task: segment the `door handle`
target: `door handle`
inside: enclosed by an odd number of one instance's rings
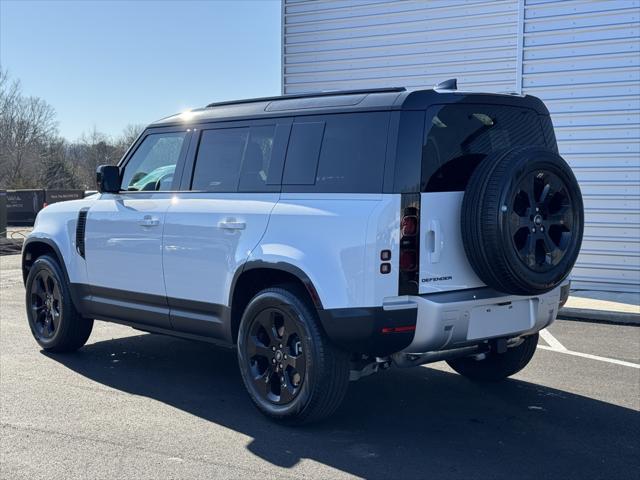
[[[221,221],[218,225],[219,227],[223,229],[232,230],[242,230],[246,228],[246,223],[242,221],[238,221],[235,219],[231,218]]]
[[[139,225],[146,227],[159,226],[160,222],[159,218],[150,215],[146,215],[139,221]]]
[[[427,234],[427,241],[430,263],[437,263],[440,261],[442,248],[444,243],[440,221],[438,220],[431,220]]]

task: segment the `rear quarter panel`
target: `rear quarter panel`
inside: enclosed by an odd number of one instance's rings
[[[260,243],[251,254],[249,260],[260,260],[270,263],[286,263],[301,269],[313,284],[324,309],[372,306],[381,305],[383,297],[397,295],[398,285],[397,269],[393,268],[390,274],[380,274],[380,249],[392,249],[392,261],[398,258],[399,206],[399,195],[383,194],[319,194],[283,193],[271,214],[266,232]]]

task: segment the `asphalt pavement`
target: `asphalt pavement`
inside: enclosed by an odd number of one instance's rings
[[[142,333],[119,325],[97,322],[87,345],[75,354],[54,355],[43,352],[32,338],[27,325],[18,256],[0,257],[0,477],[8,479],[181,478],[292,478],[335,479],[359,477],[393,479],[490,478],[639,479],[640,466],[640,327],[558,320],[545,334],[531,365],[508,381],[489,385],[478,385],[452,372],[445,364],[384,372],[351,384],[344,404],[334,416],[321,424],[300,428],[281,427],[260,416],[243,390],[234,352],[201,343]]]

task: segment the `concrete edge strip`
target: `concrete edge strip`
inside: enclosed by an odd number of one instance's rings
[[[579,352],[575,352],[567,349],[563,350],[557,349],[549,346],[539,345],[538,344],[537,348],[541,349],[570,355],[585,358],[604,362],[638,369],[640,369],[640,364],[604,357]]]
[[[635,313],[600,310],[581,308],[562,307],[558,313],[558,318],[575,319],[579,320],[583,319],[598,322],[608,322],[635,325],[640,325],[640,315]]]

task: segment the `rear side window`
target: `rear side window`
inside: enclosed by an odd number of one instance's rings
[[[267,181],[272,163],[276,125],[261,125],[259,126],[206,130],[202,132],[196,158],[191,189],[194,190],[216,192],[255,192],[278,191],[280,186]]]
[[[545,138],[541,123],[536,112],[527,109],[509,106],[469,104],[451,104],[431,107],[427,112],[422,157],[422,170],[421,191],[427,192],[460,191],[464,190],[472,173],[480,162],[490,153],[523,145],[545,145]]]
[[[283,192],[341,193],[380,193],[382,189],[389,117],[387,112],[328,115],[308,117],[296,120],[292,127],[286,159],[283,180]]]
[[[323,139],[325,127],[325,122],[308,122],[297,123],[292,125],[291,134],[287,151],[286,166],[283,177],[283,183],[289,185],[314,185],[316,181],[316,177],[317,167]]]
[[[219,192],[236,192],[240,176],[240,168],[249,133],[249,128],[228,128],[230,129],[206,130],[202,132],[195,165],[192,183],[192,190]]]

